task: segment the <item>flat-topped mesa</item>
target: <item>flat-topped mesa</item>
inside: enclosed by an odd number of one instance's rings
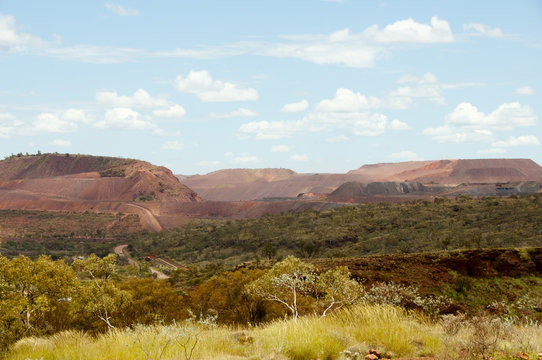
[[[416,181],[426,184],[457,185],[464,183],[492,183],[518,181],[542,180],[542,167],[530,159],[459,159],[456,160],[422,161],[366,165],[350,172],[371,177],[373,181]]]
[[[172,173],[169,169],[138,160],[98,156],[61,154],[45,154],[39,155],[12,157],[0,162],[0,183],[2,187],[37,195],[54,196],[72,200],[129,201],[146,201],[173,198],[179,201],[199,201],[197,194],[181,183]]]

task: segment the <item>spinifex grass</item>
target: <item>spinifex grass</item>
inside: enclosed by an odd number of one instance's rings
[[[166,326],[138,326],[133,330],[114,330],[94,338],[82,332],[68,331],[43,339],[29,338],[19,341],[7,356],[7,360],[42,359],[76,359],[87,360],[110,359],[120,360],[197,359],[261,359],[265,358],[316,359],[342,359],[346,349],[359,349],[363,353],[370,347],[389,352],[398,357],[417,357],[427,355],[453,357],[471,345],[473,327],[467,323],[462,323],[460,331],[451,335],[437,322],[430,321],[418,313],[408,312],[398,307],[373,305],[360,305],[331,314],[326,317],[308,316],[300,318],[296,321],[285,319],[250,328],[237,328],[222,326],[210,328],[191,323]],[[542,348],[542,332],[540,327],[508,325],[506,332],[499,332],[499,341],[492,354],[504,357],[518,351],[526,351],[532,354]]]

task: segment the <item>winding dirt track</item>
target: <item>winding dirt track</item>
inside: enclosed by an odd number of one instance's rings
[[[152,211],[142,206],[136,204],[130,203],[125,203],[122,205],[135,208],[139,210],[138,213],[140,216],[140,220],[142,225],[145,229],[150,230],[154,232],[159,232],[163,229],[161,225],[156,218]]]
[[[120,257],[126,257],[129,263],[130,264],[139,267],[139,264],[131,257],[127,251],[128,244],[122,244],[113,248],[113,252],[119,256]],[[149,267],[150,272],[154,275],[155,275],[157,279],[167,279],[170,277],[169,276],[159,271],[152,267]]]

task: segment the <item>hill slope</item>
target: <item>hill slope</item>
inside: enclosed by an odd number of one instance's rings
[[[542,167],[530,159],[460,159],[456,160],[422,161],[399,163],[387,163],[371,165],[365,165],[356,170],[350,171],[349,174],[364,175],[371,178],[375,181],[415,181],[423,183],[437,183],[443,185],[453,186],[465,183],[492,183],[516,181],[542,180]]]
[[[345,174],[299,174],[287,169],[229,169],[216,171],[205,175],[179,176],[183,182],[193,189],[206,200],[225,201],[254,200],[268,198],[275,198],[296,197],[302,193],[331,193],[347,182],[358,182],[364,184],[379,182],[418,182],[422,184],[437,184],[441,186],[457,186],[464,183],[496,183],[538,181],[542,180],[542,167],[528,159],[482,159],[462,160],[416,161],[396,163],[385,163],[366,165]]]
[[[97,156],[44,154],[44,155],[15,157],[0,162],[0,189],[24,194],[77,200],[110,201],[126,201],[160,199],[171,197],[188,201],[198,201],[197,195],[187,187],[179,182],[169,169],[152,165],[146,162],[136,160]]]

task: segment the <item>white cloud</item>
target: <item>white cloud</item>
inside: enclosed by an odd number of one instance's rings
[[[303,154],[294,154],[288,159],[291,161],[300,162],[304,162],[308,161],[308,159],[307,155]]]
[[[502,104],[495,110],[487,115],[481,112],[473,105],[467,102],[462,102],[446,118],[446,123],[451,125],[458,126],[476,128],[486,128],[494,130],[510,130],[518,126],[531,126],[536,125],[537,117],[532,108],[526,105],[522,105],[518,102],[506,103]]]
[[[230,157],[234,156],[234,153],[232,152],[227,152],[222,155],[225,157]]]
[[[183,117],[186,113],[186,110],[181,106],[177,104],[174,104],[164,109],[157,109],[153,110],[153,115],[157,117],[164,118],[179,118]]]
[[[421,157],[414,152],[406,150],[403,150],[389,155],[389,158],[400,160],[409,161],[419,161],[423,160]]]
[[[469,23],[463,25],[464,31],[470,35],[485,36],[490,37],[499,38],[503,37],[503,33],[501,29],[497,27],[492,27],[484,24],[476,23]]]
[[[418,23],[411,18],[404,20],[400,20],[392,24],[387,25],[384,29],[379,30],[378,25],[373,25],[364,31],[364,35],[380,43],[448,43],[454,41],[454,37],[449,24],[446,20],[439,19],[437,16],[433,16],[430,21],[430,24]]]
[[[115,109],[108,110],[105,114],[105,118],[102,120],[94,123],[95,127],[104,129],[113,128],[123,129],[130,130],[140,130],[155,129],[156,125],[142,118],[142,117],[138,112],[133,110],[129,108],[113,108]]]
[[[255,156],[248,154],[245,153],[240,156],[234,157],[235,158],[231,159],[231,163],[238,164],[254,163],[258,163],[262,161]]]
[[[534,95],[535,93],[535,89],[529,86],[524,86],[516,89],[514,93],[516,94],[525,95]]]
[[[133,9],[125,8],[124,6],[108,2],[104,4],[106,8],[107,9],[116,14],[122,16],[136,16],[140,15],[140,11]]]
[[[160,128],[157,127],[152,130],[152,134],[155,135],[165,137],[176,137],[180,136],[181,132],[179,131],[173,131],[169,130],[167,131],[161,128]],[[152,124],[153,126],[155,125],[153,124]]]
[[[447,21],[434,16],[429,24],[416,22],[412,19],[401,20],[380,29],[378,25],[374,25],[355,35],[348,29],[339,30],[329,34],[317,34],[281,36],[281,41],[243,41],[212,46],[202,45],[192,49],[187,48],[153,51],[144,49],[80,44],[65,46],[59,41],[52,43],[44,42],[39,38],[20,31],[13,16],[0,15],[0,48],[6,48],[11,51],[32,50],[35,55],[50,56],[62,59],[96,63],[117,63],[137,61],[143,58],[171,58],[208,59],[246,55],[253,55],[283,58],[294,58],[318,64],[337,64],[357,68],[373,67],[377,59],[389,55],[389,44],[405,43],[443,43],[455,41]],[[253,89],[234,88],[208,89],[197,96],[206,101],[244,101],[257,99],[257,92]],[[109,2],[105,4],[109,10],[123,16],[140,15],[139,11]],[[222,83],[228,85],[232,83]]]
[[[423,134],[430,136],[436,141],[442,143],[475,143],[488,142],[493,139],[493,134],[491,130],[478,129],[458,128],[445,125],[437,128],[427,128],[423,130]]]
[[[438,81],[437,77],[433,74],[428,72],[421,77],[415,76],[416,75],[407,74],[403,76],[396,81],[397,84],[411,83],[418,84],[430,84],[437,83]]]
[[[208,102],[221,102],[244,101],[253,101],[259,98],[258,92],[253,88],[246,88],[230,82],[225,82],[218,80],[213,80],[210,74],[206,71],[197,71],[191,70],[186,77],[179,75],[176,79],[176,84],[177,90],[184,93],[188,93],[196,95],[201,101]]]
[[[414,103],[415,99],[426,99],[431,102],[441,105],[446,105],[446,102],[442,93],[442,90],[450,85],[440,84],[437,78],[433,73],[425,73],[421,78],[410,74],[404,75],[395,82],[399,84],[407,84],[401,86],[394,90],[389,92],[386,99],[384,99],[385,105],[387,107],[399,109],[407,109]]]
[[[337,136],[336,136],[328,138],[325,139],[325,142],[330,143],[342,143],[347,142],[352,140],[347,136],[343,135],[339,135]]]
[[[84,110],[71,108],[61,113],[61,118],[66,121],[78,122],[87,124],[92,122],[92,119]]]
[[[253,136],[257,139],[278,139],[291,137],[295,134],[304,132],[309,130],[310,125],[307,119],[291,121],[275,121],[271,122],[267,121],[254,121],[240,125],[238,132],[241,137],[249,137]]]
[[[163,149],[170,150],[182,150],[185,148],[184,144],[181,143],[177,141],[166,141],[162,146],[161,148]]]
[[[218,119],[234,118],[253,117],[257,115],[257,113],[251,110],[244,108],[239,108],[239,109],[229,112],[223,113],[219,113],[211,112],[210,115],[212,117]]]
[[[274,152],[287,152],[291,151],[291,147],[287,145],[274,145],[276,146],[272,146],[271,151]]]
[[[355,68],[369,68],[373,66],[377,58],[384,52],[381,48],[369,44],[358,36],[345,36],[343,41],[337,41],[338,35],[342,35],[341,31],[325,36],[293,37],[293,41],[288,43],[268,44],[263,46],[259,46],[255,53],[264,56],[283,58],[294,58],[303,60],[318,64],[339,64]]]
[[[22,32],[14,17],[10,15],[4,15],[0,13],[0,50],[5,49],[9,51],[16,52],[27,50],[28,48],[39,47],[43,45],[42,40],[30,34]]]
[[[516,136],[518,137],[510,136],[507,140],[501,141],[497,141],[492,144],[492,146],[497,147],[507,147],[530,146],[536,146],[540,145],[540,142],[536,136],[532,135],[527,135],[525,136]]]
[[[300,100],[302,101],[286,104],[284,105],[280,111],[282,112],[291,113],[296,113],[304,111],[308,109],[309,105],[308,101],[306,99]]]
[[[411,127],[408,124],[397,119],[393,119],[389,126],[389,129],[394,130],[400,131],[403,130],[407,130]]]
[[[383,134],[389,124],[386,116],[380,113],[360,112],[321,112],[319,113],[309,114],[308,118],[309,118],[314,131],[331,131],[339,129],[343,130],[355,136],[377,136]]]
[[[72,146],[72,143],[68,140],[60,139],[56,139],[51,142],[51,145],[61,147],[68,147]]]
[[[445,125],[435,128],[428,128],[424,129],[423,133],[432,137],[436,142],[452,142],[456,143],[473,142],[489,142],[493,141],[493,132],[498,131],[510,131],[517,127],[535,126],[538,118],[531,107],[516,102],[503,104],[489,114],[486,114],[480,111],[472,104],[465,102],[459,104],[445,119]]]
[[[501,148],[489,148],[491,149],[486,149],[477,151],[478,154],[499,154],[506,153],[506,150]]]
[[[327,112],[352,112],[365,110],[378,108],[382,102],[377,98],[372,96],[368,97],[359,93],[355,93],[351,90],[343,88],[336,89],[335,97],[332,99],[326,99],[319,102],[316,106],[316,110]]]
[[[383,133],[388,126],[388,122],[385,115],[377,113],[372,114],[367,112],[317,112],[312,113],[300,120],[288,121],[255,121],[241,125],[238,132],[241,138],[246,137],[253,137],[257,139],[274,139],[289,138],[297,134],[304,134],[308,132],[318,132],[339,130],[343,130],[355,136],[377,136]]]
[[[13,120],[15,118],[12,114],[8,113],[0,113],[0,120]]]
[[[67,133],[77,131],[78,127],[77,124],[71,121],[62,120],[56,115],[49,113],[41,113],[37,116],[37,120],[32,122],[32,126],[29,130],[29,133],[35,134],[38,133]]]
[[[100,104],[115,107],[125,107],[129,108],[133,107],[138,108],[144,108],[167,107],[171,104],[165,99],[152,97],[148,92],[143,89],[139,89],[134,92],[133,96],[124,96],[120,95],[115,91],[101,91],[96,93],[96,101]]]

